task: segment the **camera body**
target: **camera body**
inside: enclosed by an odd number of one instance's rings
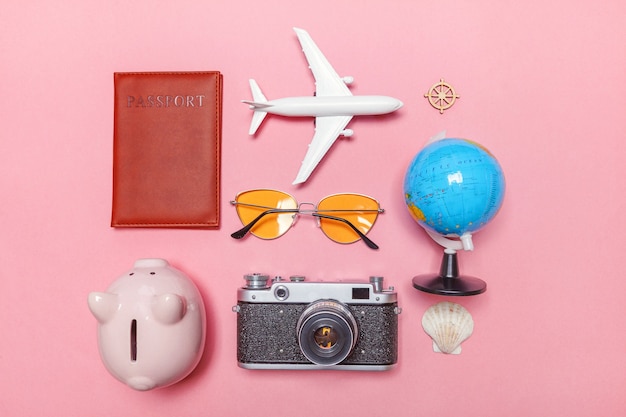
[[[244,275],[247,284],[238,290],[238,303],[233,309],[237,314],[237,357],[239,366],[248,369],[333,369],[381,371],[391,369],[397,361],[398,337],[398,315],[401,311],[397,303],[397,296],[392,287],[383,290],[383,277],[370,277],[370,281],[309,282],[301,276],[292,276],[287,280],[277,277],[270,281],[269,276],[261,274]]]

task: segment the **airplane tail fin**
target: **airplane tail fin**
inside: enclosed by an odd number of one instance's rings
[[[267,111],[261,110],[268,107],[271,107],[271,105],[267,104],[267,100],[260,88],[254,79],[250,79],[249,81],[253,99],[252,101],[247,100],[243,100],[244,103],[249,104],[251,109],[254,110],[253,116],[250,127],[249,132],[250,135],[254,135],[260,126],[267,115]]]

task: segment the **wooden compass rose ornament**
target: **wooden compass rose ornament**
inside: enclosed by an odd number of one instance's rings
[[[437,83],[435,83],[425,95],[432,107],[439,110],[440,114],[454,105],[456,99],[461,98],[456,93],[453,87],[442,79]]]

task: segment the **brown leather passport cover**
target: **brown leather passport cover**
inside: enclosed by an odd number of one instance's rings
[[[219,227],[222,93],[222,74],[215,72],[183,72],[115,73],[113,186],[112,215],[111,227]]]

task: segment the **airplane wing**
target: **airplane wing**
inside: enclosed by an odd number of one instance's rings
[[[309,146],[301,167],[293,184],[297,184],[305,182],[327,152],[336,140],[341,134],[346,126],[352,118],[352,116],[326,116],[316,118],[316,124],[315,133],[312,141]]]
[[[352,95],[345,83],[339,76],[319,49],[308,33],[304,29],[294,28],[310,68],[315,79],[316,91],[316,96],[348,96]]]

